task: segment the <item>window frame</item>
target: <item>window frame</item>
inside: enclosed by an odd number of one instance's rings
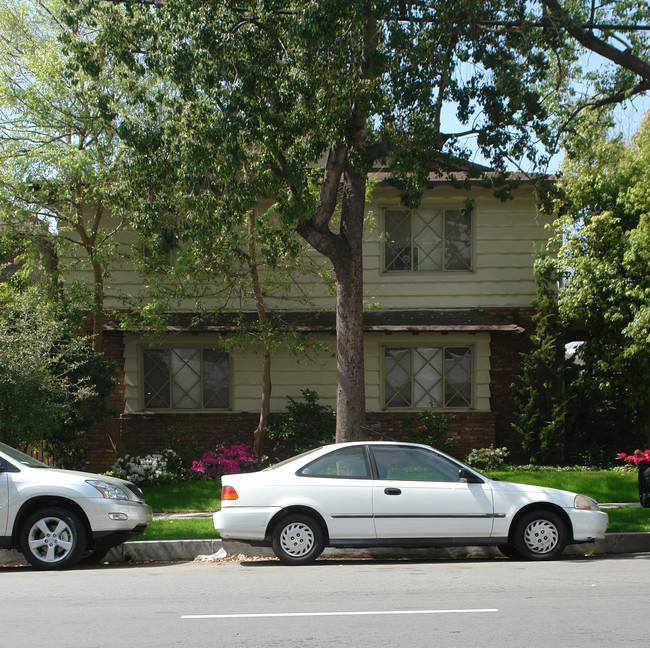
[[[381,253],[381,272],[387,274],[402,274],[407,273],[411,275],[416,274],[460,273],[464,274],[474,272],[475,248],[474,234],[475,228],[475,208],[470,208],[469,213],[469,248],[469,262],[467,268],[446,268],[444,254],[447,247],[446,226],[446,212],[457,212],[462,213],[466,208],[462,205],[422,205],[416,209],[402,209],[391,206],[386,206],[382,208]],[[442,267],[438,269],[422,269],[413,267],[413,251],[415,244],[413,230],[413,215],[416,211],[422,215],[440,213],[442,220],[442,240],[443,254]],[[411,269],[403,269],[387,268],[388,260],[387,254],[388,240],[386,229],[388,212],[395,213],[400,212],[409,216],[410,231]],[[433,222],[429,219],[429,223]]]
[[[233,395],[232,391],[233,383],[232,379],[233,371],[233,355],[213,344],[201,344],[180,343],[176,344],[165,344],[153,346],[149,345],[138,345],[139,396],[141,410],[162,413],[198,413],[232,411],[232,401]],[[227,376],[228,404],[224,407],[204,407],[180,408],[172,406],[172,375],[170,363],[169,382],[169,407],[157,407],[147,406],[145,402],[145,363],[144,359],[145,351],[164,350],[171,352],[180,349],[188,349],[195,350],[200,352],[201,371],[200,380],[201,403],[203,400],[204,379],[203,370],[203,351],[215,351],[226,357],[228,363]]]
[[[426,409],[435,409],[435,411],[469,411],[475,409],[476,369],[476,345],[458,342],[438,343],[433,342],[429,343],[402,343],[398,342],[389,344],[385,343],[381,345],[381,406],[383,411],[422,411]],[[461,348],[470,353],[469,382],[469,389],[470,395],[469,404],[457,406],[442,404],[431,408],[430,404],[420,407],[414,405],[413,351],[419,348],[426,349],[440,349],[443,354],[443,372],[440,379],[443,391],[446,382],[445,377],[444,356],[446,349]],[[386,391],[387,381],[386,354],[389,349],[410,349],[410,404],[391,406],[387,403],[387,395]],[[426,389],[428,395],[430,390]]]
[[[352,446],[349,448],[337,448],[311,461],[295,472],[296,476],[312,479],[331,479],[338,480],[343,479],[365,481],[374,479],[373,469],[368,452],[367,446]],[[341,474],[328,474],[320,473],[310,474],[311,467],[327,459],[331,459],[339,455],[343,455],[359,448],[359,454],[362,455],[363,463],[366,470],[366,474],[362,476],[357,476]]]

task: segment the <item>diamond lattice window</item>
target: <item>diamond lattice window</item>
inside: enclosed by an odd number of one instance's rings
[[[471,213],[466,210],[441,210],[386,211],[385,216],[384,238],[385,242],[385,271],[434,271],[471,270],[472,259],[471,248]]]
[[[470,347],[405,347],[384,349],[384,395],[386,408],[427,408],[431,407],[454,408],[471,408],[472,384],[472,360]]]
[[[212,349],[188,348],[181,347],[164,349],[143,349],[144,407],[154,409],[214,409],[227,408],[229,404],[229,359],[228,354]]]

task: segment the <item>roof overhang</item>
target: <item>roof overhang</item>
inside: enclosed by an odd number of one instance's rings
[[[430,332],[448,333],[453,332],[475,333],[480,332],[500,332],[518,334],[525,332],[525,328],[515,322],[513,318],[482,309],[464,309],[460,310],[376,310],[368,311],[363,314],[363,332],[382,332],[386,333],[405,332],[415,333]],[[206,333],[210,332],[225,334],[245,329],[253,330],[259,321],[256,312],[221,312],[202,316],[195,313],[175,313],[169,315],[166,329],[168,333]],[[336,333],[336,314],[331,311],[308,312],[302,311],[276,311],[268,314],[269,322],[278,330],[293,330],[305,333]],[[119,331],[124,330],[117,320],[108,320],[105,325],[105,331]]]

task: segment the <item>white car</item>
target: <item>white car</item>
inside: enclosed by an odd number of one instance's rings
[[[214,525],[223,539],[235,539],[255,545],[271,545],[278,558],[286,564],[303,564],[315,560],[326,547],[414,547],[496,545],[506,556],[530,559],[551,559],[559,556],[567,544],[588,542],[604,536],[609,518],[592,498],[565,491],[493,480],[440,452],[420,444],[385,442],[357,442],[320,447],[259,472],[222,476],[222,509],[213,515]]]
[[[61,569],[70,567],[80,562],[99,562],[109,549],[144,531],[153,519],[152,510],[145,502],[141,489],[128,481],[106,476],[51,468],[37,460],[0,442],[0,548],[18,548],[33,566],[43,569]]]

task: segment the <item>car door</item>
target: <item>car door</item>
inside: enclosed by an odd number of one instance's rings
[[[378,479],[373,484],[373,513],[377,537],[385,539],[416,538],[480,539],[491,537],[494,513],[492,489],[488,483],[469,483],[458,475],[461,466],[431,450],[410,446],[388,445],[372,447],[372,451],[376,462]]]
[[[327,525],[329,537],[333,541],[375,539],[375,531],[372,513],[372,495],[374,482],[368,456],[363,445],[337,449],[309,463],[296,473],[300,481],[300,500],[302,504],[313,508],[321,513]]]

